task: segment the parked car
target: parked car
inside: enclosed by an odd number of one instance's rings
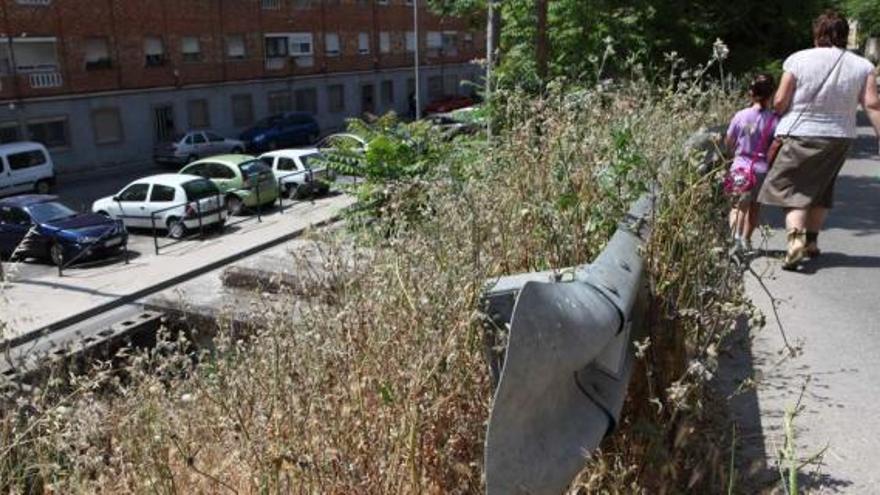
[[[15,194],[32,191],[41,194],[48,194],[55,182],[54,165],[50,155],[46,148],[42,144],[34,142],[18,142],[0,145],[0,196]]]
[[[436,113],[443,113],[474,105],[475,101],[469,96],[449,95],[437,99],[429,103],[425,108],[423,113],[426,115]]]
[[[357,135],[349,133],[334,133],[326,136],[319,140],[315,146],[319,150],[336,147],[348,147],[365,151],[368,145],[365,139]]]
[[[474,122],[469,122],[458,119],[454,113],[441,113],[428,116],[427,120],[441,132],[444,138],[451,139],[459,135],[468,135],[475,134],[481,127]]]
[[[118,194],[95,201],[92,206],[93,212],[113,218],[122,220],[127,227],[144,228],[155,228],[166,231],[170,237],[178,239],[186,236],[189,231],[205,227],[217,226],[222,227],[227,217],[221,192],[213,182],[194,175],[178,174],[159,174],[136,180],[125,187]]]
[[[289,149],[270,152],[260,155],[259,159],[272,170],[281,187],[281,194],[285,197],[302,198],[312,194],[327,194],[330,188],[330,183],[335,180],[335,173],[319,162],[321,154],[317,148],[305,148],[303,149]]]
[[[288,112],[281,114],[274,115],[260,121],[255,125],[241,133],[240,138],[245,144],[246,151],[250,153],[258,153],[286,147],[301,145],[307,145],[315,141],[320,134],[320,129],[315,119],[309,112]]]
[[[29,194],[0,199],[0,253],[5,257],[15,254],[17,259],[36,258],[47,259],[59,266],[79,256],[83,258],[106,256],[121,250],[128,242],[128,233],[123,223],[98,214],[77,212],[58,201],[58,197],[50,195]],[[29,230],[34,232],[28,237]]]
[[[191,163],[182,169],[179,173],[196,175],[211,180],[224,195],[226,207],[229,214],[240,214],[245,207],[252,208],[272,203],[279,197],[278,185],[271,169],[254,156],[248,155],[220,155]]]
[[[223,137],[211,131],[191,131],[189,132],[176,134],[168,141],[157,144],[154,148],[153,155],[154,161],[161,164],[184,165],[205,157],[222,154],[237,153],[242,153],[246,147],[242,141]]]

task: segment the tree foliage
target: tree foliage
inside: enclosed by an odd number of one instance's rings
[[[650,66],[662,66],[667,53],[674,52],[691,64],[705,62],[711,55],[713,42],[720,37],[731,49],[730,59],[725,63],[735,72],[744,72],[776,62],[793,52],[810,46],[811,20],[829,4],[820,0],[781,0],[776,2],[699,0],[688,2],[673,0],[555,0],[549,4],[548,31],[550,51],[549,78],[563,76],[576,79],[612,76],[620,72],[626,60],[635,57]],[[543,79],[538,77],[535,48],[537,19],[536,0],[506,0],[501,4],[503,17],[501,82],[523,87],[540,87]],[[874,5],[874,0],[862,0],[867,4]]]
[[[876,0],[846,0],[844,6],[846,11],[849,16],[859,21],[860,29],[862,34],[870,36],[880,36],[880,3]]]

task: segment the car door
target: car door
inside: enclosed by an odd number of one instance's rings
[[[211,156],[213,154],[210,148],[210,144],[202,132],[193,132],[192,135],[194,154],[199,157]]]
[[[241,181],[238,176],[232,168],[222,163],[216,162],[206,162],[205,173],[203,176],[211,180],[223,193],[232,190],[237,189],[242,187]]]
[[[207,140],[209,150],[211,154],[223,154],[231,152],[231,147],[226,142],[225,138],[213,132],[205,131],[204,135]]]
[[[0,206],[0,252],[6,255],[12,254],[14,252],[31,228],[32,224],[30,217],[23,209],[13,206],[5,206]]]
[[[36,149],[7,154],[5,158],[8,173],[7,174],[10,187],[7,192],[12,193],[25,192],[32,190],[37,180],[41,178],[41,171],[47,161],[43,151]]]
[[[116,207],[119,213],[115,216],[122,219],[126,226],[133,227],[151,227],[150,212],[147,207],[147,200],[150,187],[149,183],[139,182],[130,185],[118,194],[115,201]]]
[[[145,212],[155,218],[155,223],[157,227],[164,227],[164,218],[167,217],[167,212],[171,211],[175,205],[176,188],[172,186],[155,183],[150,190]],[[148,219],[150,226],[152,226],[154,220]]]

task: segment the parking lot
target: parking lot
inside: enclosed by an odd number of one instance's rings
[[[354,199],[335,192],[329,196],[300,201],[285,200],[283,212],[275,205],[259,219],[253,214],[231,217],[226,227],[207,231],[202,238],[197,232],[183,241],[174,241],[160,232],[158,239],[160,247],[158,255],[151,230],[131,230],[129,240],[129,263],[118,257],[77,264],[64,270],[63,276],[59,277],[57,268],[45,262],[32,261],[2,264],[8,281],[0,293],[0,311],[7,326],[4,339],[12,338],[36,331],[117,300],[137,298],[157,287],[167,287],[173,283],[294,237],[314,225],[321,224],[339,216],[342,209],[351,204]]]

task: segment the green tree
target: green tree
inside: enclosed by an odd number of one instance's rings
[[[849,16],[859,21],[860,30],[863,35],[872,36],[880,36],[880,3],[876,0],[845,0],[844,8]]]

